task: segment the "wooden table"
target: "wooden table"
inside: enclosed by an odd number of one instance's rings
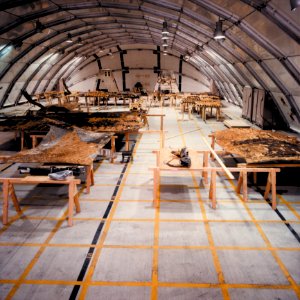
[[[80,180],[76,179],[72,176],[68,177],[64,180],[53,180],[46,176],[28,176],[21,178],[0,178],[0,181],[3,185],[3,223],[4,225],[8,223],[8,211],[9,195],[11,196],[14,206],[17,212],[21,211],[15,192],[13,184],[63,184],[68,185],[68,195],[69,199],[68,204],[68,225],[71,226],[73,225],[73,216],[74,202],[75,204],[77,214],[81,211],[77,192],[77,184],[80,184]]]
[[[208,184],[208,172],[211,172],[209,187],[209,198],[211,201],[211,207],[215,210],[217,206],[216,195],[216,179],[217,173],[221,173],[225,171],[223,167],[213,167],[209,165],[209,157],[210,151],[201,151],[189,150],[188,149],[192,164],[190,168],[182,167],[172,167],[167,165],[166,162],[168,162],[175,156],[171,154],[171,149],[162,148],[162,149],[155,151],[157,158],[156,167],[152,168],[154,176],[153,201],[155,207],[159,207],[159,195],[160,173],[162,171],[172,171],[176,172],[185,171],[196,171],[201,172],[204,182]],[[258,168],[241,166],[239,167],[231,167],[227,168],[230,172],[239,173],[239,177],[236,192],[240,194],[242,189],[243,201],[248,202],[247,187],[247,177],[248,173],[259,172],[263,172],[268,173],[268,177],[266,189],[264,196],[266,200],[271,192],[272,209],[276,209],[277,205],[276,198],[276,173],[281,171],[279,168]],[[200,161],[200,155],[203,154],[203,162]],[[177,163],[177,159],[172,162]]]
[[[154,178],[153,200],[155,207],[159,207],[159,195],[160,173],[163,171],[181,172],[184,171],[196,171],[203,170],[203,166],[200,161],[198,152],[194,150],[188,150],[190,158],[192,163],[190,168],[182,167],[172,167],[166,164],[166,162],[169,162],[172,158],[176,157],[171,153],[171,150],[166,148],[162,148],[162,149],[155,151],[157,158],[156,163],[156,167],[152,168],[154,177]],[[180,164],[178,159],[174,159],[171,163],[178,164],[176,163]]]

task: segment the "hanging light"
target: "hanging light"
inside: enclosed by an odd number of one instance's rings
[[[74,42],[72,40],[72,35],[69,33],[68,33],[66,42],[70,43]]]
[[[162,45],[163,47],[167,47],[168,45],[167,40],[163,40],[163,44]]]
[[[83,43],[81,37],[78,37],[77,44],[79,45],[83,45]]]
[[[23,42],[21,41],[17,41],[13,43],[13,46],[15,50],[20,50],[23,44]]]
[[[163,23],[163,27],[162,34],[169,34],[167,22],[165,20]]]
[[[111,50],[111,48],[108,53],[108,55],[112,56],[113,54]]]
[[[100,47],[100,48],[99,52],[102,53],[104,51],[103,47]]]
[[[163,47],[163,55],[167,55],[168,54],[167,47]]]
[[[296,8],[300,6],[300,0],[290,0],[291,11],[295,11],[296,9]]]
[[[218,20],[220,21],[216,22],[216,27],[214,33],[214,39],[218,40],[220,39],[224,39],[225,37],[224,33],[222,29],[222,21]]]
[[[204,50],[203,46],[199,45],[197,45],[195,51],[196,54],[198,54],[204,51]]]
[[[45,27],[38,19],[35,23],[35,28],[37,33],[39,33],[43,32],[43,31]]]
[[[168,34],[164,33],[162,33],[162,40],[168,40],[169,38]]]

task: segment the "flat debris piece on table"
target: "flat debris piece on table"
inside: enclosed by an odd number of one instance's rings
[[[25,150],[20,152],[14,156],[9,157],[6,162],[14,162],[27,163],[31,162],[42,163],[59,163],[85,165],[91,165],[98,154],[100,149],[107,143],[109,142],[113,133],[98,133],[85,131],[81,129],[73,129],[72,131],[59,128],[52,126],[49,132],[37,147],[29,150]]]
[[[280,161],[300,161],[300,142],[294,137],[271,131],[248,128],[233,128],[215,132],[214,134],[217,143],[227,152],[239,155],[245,159],[247,163],[258,163]]]
[[[40,114],[20,117],[9,117],[5,120],[0,121],[0,131],[24,130],[31,131],[48,131],[50,126],[52,125],[63,128],[71,128],[74,126],[87,130],[98,132],[120,132],[137,131],[145,125],[143,122],[143,114],[139,112],[112,112],[108,113],[104,112],[98,113],[69,112],[56,114],[57,113],[47,113],[41,112]]]

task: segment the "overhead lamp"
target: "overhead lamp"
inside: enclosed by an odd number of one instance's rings
[[[66,42],[71,43],[73,42],[72,37],[73,36],[69,33],[67,34],[67,38]]]
[[[37,33],[39,33],[44,32],[42,31],[46,28],[45,27],[38,19],[35,23],[35,28]]]
[[[13,43],[13,46],[15,50],[18,50],[22,47],[23,43],[22,41],[17,41]]]
[[[165,20],[163,23],[163,27],[162,34],[169,34],[167,22]]]
[[[290,0],[291,11],[295,11],[296,9],[296,8],[300,6],[300,0]]]
[[[187,61],[191,58],[190,54],[188,53],[184,55],[184,60]]]
[[[108,53],[108,55],[112,56],[113,54],[111,50],[111,48]]]
[[[221,39],[225,39],[225,37],[224,33],[222,29],[222,21],[220,20],[216,22],[216,27],[214,33],[214,39],[218,40]]]
[[[83,43],[81,37],[78,37],[77,44],[79,45],[83,45]]]
[[[168,40],[169,38],[168,34],[167,33],[163,33],[162,36],[162,40]]]
[[[100,48],[99,52],[102,53],[104,51],[103,47],[100,47]]]
[[[198,54],[204,51],[204,50],[203,46],[199,45],[197,45],[196,48],[196,53]]]
[[[167,40],[163,40],[163,44],[162,45],[163,47],[167,47],[168,45]]]

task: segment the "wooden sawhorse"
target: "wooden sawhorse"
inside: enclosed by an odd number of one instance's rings
[[[22,178],[0,178],[0,181],[3,185],[3,223],[5,226],[8,222],[8,211],[9,195],[11,196],[14,206],[17,212],[21,211],[15,192],[13,184],[63,184],[68,185],[68,194],[69,198],[68,205],[68,225],[71,226],[73,225],[73,215],[74,203],[76,208],[76,212],[78,213],[81,211],[77,192],[77,184],[80,184],[80,180],[76,179],[72,176],[68,177],[64,180],[53,180],[46,176],[27,176]]]

